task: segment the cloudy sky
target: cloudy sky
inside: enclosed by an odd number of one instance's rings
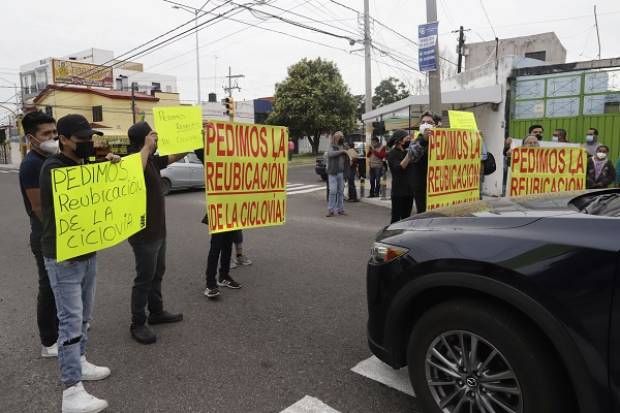
[[[26,2],[8,0],[3,3],[6,14],[2,22],[3,34],[0,38],[0,103],[11,99],[15,92],[6,86],[19,82],[17,73],[20,65],[42,58],[60,56],[92,47],[113,50],[118,56],[191,19],[192,15],[161,0],[108,0],[104,2],[58,0],[33,0]],[[203,100],[211,90],[222,96],[223,76],[231,65],[233,73],[246,75],[239,83],[243,90],[235,93],[239,99],[272,96],[275,83],[284,79],[288,67],[304,57],[322,57],[336,62],[352,92],[362,94],[364,89],[363,59],[359,44],[350,47],[348,40],[293,26],[265,14],[239,9],[228,15],[239,22],[222,19],[205,25],[200,32],[200,54]],[[461,25],[472,30],[467,33],[467,41],[492,40],[496,35],[501,38],[555,31],[568,51],[568,61],[591,60],[598,54],[592,6],[597,3],[603,58],[620,57],[620,3],[616,0],[598,0],[594,3],[582,0],[438,0],[440,47],[448,57],[454,58],[457,36],[451,32]],[[372,36],[377,46],[390,54],[373,51],[372,77],[374,86],[383,78],[395,76],[414,86],[422,76],[416,69],[417,47],[405,38],[417,40],[417,25],[426,21],[425,1],[421,0],[370,0],[371,15],[376,19],[372,27]],[[361,39],[361,20],[356,11],[363,11],[363,0],[339,0],[340,6],[331,0],[269,0],[264,5],[256,5],[257,0],[210,0],[204,10],[220,6],[219,12],[241,4],[327,32],[355,39]],[[196,97],[195,62],[195,39],[192,35],[133,60],[144,63],[145,70],[177,76],[182,101],[193,101]],[[182,0],[193,8],[202,6],[203,0]],[[199,22],[204,22],[214,16],[204,16]]]

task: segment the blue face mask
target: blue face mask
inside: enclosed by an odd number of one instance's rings
[[[594,142],[594,136],[592,135],[586,135],[586,141],[587,143],[591,143]]]

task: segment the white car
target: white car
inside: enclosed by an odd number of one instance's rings
[[[173,190],[195,188],[204,188],[204,166],[203,164],[194,153],[191,153],[180,160],[170,165],[166,168],[160,171],[163,183],[163,192],[165,196]]]

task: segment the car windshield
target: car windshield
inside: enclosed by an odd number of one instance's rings
[[[585,194],[575,198],[568,203],[573,206],[583,213],[593,215],[615,217],[620,217],[620,190],[610,190],[606,191],[599,191]]]

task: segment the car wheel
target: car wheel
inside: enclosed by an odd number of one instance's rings
[[[162,181],[162,192],[164,196],[168,195],[170,193],[171,189],[171,183],[169,179],[167,178],[163,178]]]
[[[473,413],[500,412],[529,413],[543,412],[547,413],[572,412],[575,404],[570,402],[571,390],[551,348],[521,316],[495,304],[461,300],[440,304],[428,310],[415,325],[410,338],[408,348],[408,368],[411,381],[425,412],[442,413]]]

